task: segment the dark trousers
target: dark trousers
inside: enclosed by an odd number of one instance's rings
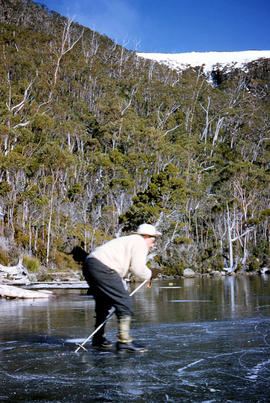
[[[87,258],[83,266],[83,273],[86,280],[90,287],[90,291],[95,300],[96,322],[96,327],[104,321],[111,307],[115,307],[115,313],[118,319],[125,316],[131,316],[134,314],[132,300],[124,286],[121,277],[114,271],[93,257]]]

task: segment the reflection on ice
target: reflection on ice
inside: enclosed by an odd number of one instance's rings
[[[168,302],[200,302],[198,303],[205,302],[214,302],[210,300],[171,300]]]
[[[65,342],[67,343],[71,343],[78,344],[76,343],[80,344],[84,342],[83,341],[86,339],[80,338],[76,338],[72,339],[66,339]]]

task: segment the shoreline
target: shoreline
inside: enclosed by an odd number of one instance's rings
[[[14,281],[10,280],[0,284],[0,286],[10,286],[34,290],[35,289],[88,289],[89,287],[86,281],[80,281],[65,279],[60,280],[50,281]],[[177,276],[162,275],[152,281],[165,281],[163,280],[173,281],[183,279],[203,277],[212,278],[236,277],[241,276],[254,276],[269,275],[270,271],[263,273],[257,271],[255,272],[237,272],[227,273],[217,272],[205,273],[201,274],[199,273],[195,273],[191,275],[175,275]],[[141,281],[131,280],[126,282],[133,283],[137,283]]]
[[[19,299],[28,299],[53,298],[57,297],[57,291],[61,290],[65,291],[72,290],[88,290],[89,287],[86,281],[61,281],[40,282],[30,282],[26,284],[25,282],[17,282],[9,281],[8,284],[0,284],[0,299],[10,300]],[[219,272],[219,274],[196,274],[192,276],[164,276],[154,279],[155,282],[162,281],[170,281],[169,285],[174,284],[171,282],[182,279],[183,280],[199,278],[211,278],[215,280],[222,279],[226,277],[259,276],[263,275],[269,277],[269,270],[266,275],[260,272],[252,272],[230,273],[225,275]],[[132,281],[128,283],[136,284],[136,281]]]

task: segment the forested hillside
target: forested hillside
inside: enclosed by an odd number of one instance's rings
[[[75,245],[82,245],[88,251],[105,240],[133,229],[143,222],[155,223],[163,234],[154,253],[156,263],[161,265],[166,273],[180,274],[185,266],[200,271],[230,267],[252,271],[269,264],[269,184],[270,180],[269,111],[270,59],[262,59],[247,65],[245,70],[220,71],[217,66],[210,79],[200,67],[176,72],[154,62],[146,60],[118,45],[108,38],[81,26],[29,0],[0,0],[0,132],[1,136],[0,175],[1,239],[0,264],[11,264],[21,255],[47,267],[69,268],[76,267],[70,252]]]

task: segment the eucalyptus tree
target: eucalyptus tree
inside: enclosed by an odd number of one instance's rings
[[[40,175],[40,184],[42,195],[48,199],[46,208],[44,211],[44,225],[46,225],[46,262],[48,265],[51,248],[51,239],[53,235],[57,239],[57,233],[61,229],[56,227],[57,220],[57,216],[55,216],[56,207],[61,205],[62,200],[66,196],[65,183],[66,172],[70,169],[73,159],[71,155],[65,150],[61,149],[57,143],[53,142],[48,142],[38,152],[36,155],[36,159],[40,167],[39,169]],[[54,234],[53,229],[57,232]],[[58,213],[59,215],[59,208]]]

